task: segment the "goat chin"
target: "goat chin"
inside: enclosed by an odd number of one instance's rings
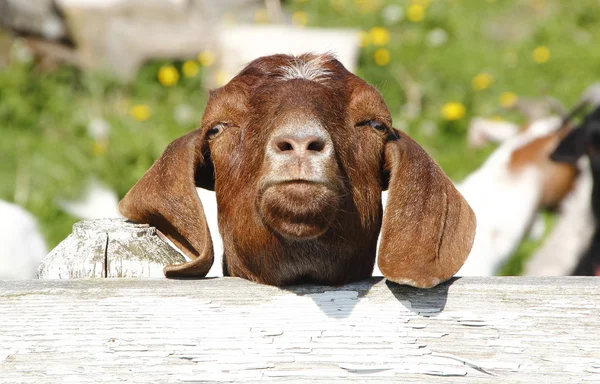
[[[335,216],[339,203],[336,192],[322,184],[301,182],[292,182],[272,185],[261,193],[258,198],[258,205],[261,216],[267,225],[278,233],[289,239],[295,240],[312,239],[320,236],[328,229]]]

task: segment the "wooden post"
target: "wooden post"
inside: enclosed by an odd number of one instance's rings
[[[164,277],[162,270],[165,265],[185,262],[185,258],[158,237],[155,228],[144,224],[137,224],[121,219],[101,219],[78,222],[73,227],[73,232],[45,257],[38,269],[38,278],[44,279],[96,278],[111,277]]]
[[[269,380],[279,382],[330,382],[339,378],[352,382],[452,383],[600,383],[600,278],[556,278],[458,278],[427,291],[389,283],[379,277],[340,287],[302,286],[280,289],[233,278],[193,280],[117,279],[43,280],[0,282],[0,383],[51,383],[126,382],[135,383],[250,382]]]

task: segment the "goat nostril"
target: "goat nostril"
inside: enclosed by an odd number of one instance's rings
[[[323,150],[325,146],[325,142],[323,140],[317,139],[315,140],[313,140],[308,144],[307,149],[310,151],[320,152]]]
[[[326,140],[317,136],[299,137],[287,137],[281,136],[273,140],[272,146],[275,152],[282,154],[300,154],[304,153],[307,155],[315,155],[321,152],[323,152],[327,145]]]
[[[293,147],[291,143],[287,141],[281,140],[283,141],[278,141],[276,144],[277,149],[281,152],[285,151],[289,151],[293,150]]]

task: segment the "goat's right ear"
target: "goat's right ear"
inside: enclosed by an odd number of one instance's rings
[[[580,157],[585,154],[586,132],[586,126],[583,125],[573,130],[560,142],[558,146],[550,156],[553,161],[560,162],[564,162],[576,165]]]
[[[461,268],[470,251],[475,237],[476,221],[474,212],[461,194],[457,191],[452,182],[435,162],[415,141],[400,131],[395,131],[388,136],[384,151],[384,174],[383,187],[388,186],[389,191],[387,204],[384,213],[378,257],[378,265],[380,270],[387,279],[397,283],[423,288],[429,288],[449,279]]]
[[[208,155],[208,144],[201,129],[197,129],[170,143],[161,156],[125,196],[119,205],[120,212],[126,217],[136,222],[150,224],[159,230],[192,260],[180,265],[169,265],[164,268],[165,277],[205,277],[214,261],[212,242],[203,207],[195,189],[196,185],[208,188],[215,184],[213,166]]]

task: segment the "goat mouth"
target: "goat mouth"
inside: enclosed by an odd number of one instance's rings
[[[265,185],[262,189],[257,202],[260,216],[268,227],[287,238],[297,240],[312,239],[320,236],[326,232],[335,218],[340,203],[339,198],[339,193],[324,183],[305,180],[292,180]]]

